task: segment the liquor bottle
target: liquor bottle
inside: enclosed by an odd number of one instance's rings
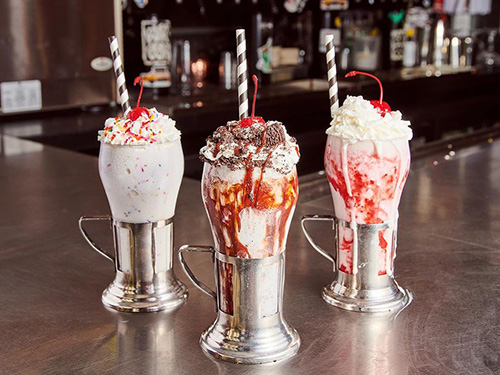
[[[403,9],[399,9],[388,12],[388,17],[390,21],[390,64],[391,69],[398,69],[402,67],[404,52],[405,31],[403,27],[404,21],[404,17],[405,13]]]
[[[403,66],[407,68],[416,66],[417,61],[417,50],[418,48],[416,36],[416,29],[412,26],[405,29],[404,51],[403,56]]]
[[[325,36],[331,34],[334,38],[334,43],[337,53],[342,43],[342,37],[341,28],[342,24],[341,19],[338,12],[332,11],[321,11],[321,27],[319,31],[318,46],[320,65],[319,63],[321,77],[326,75],[327,67],[324,63],[326,57],[326,53]]]
[[[249,69],[250,74],[255,74],[262,83],[266,84],[271,81],[273,44],[273,34],[274,30],[273,13],[277,11],[276,5],[273,0],[259,0],[256,4],[252,4],[250,46],[247,57],[250,64]]]
[[[349,0],[320,0],[318,5],[320,10],[320,24],[318,42],[318,61],[317,65],[320,76],[325,78],[327,68],[325,61],[326,48],[325,43],[325,36],[329,34],[333,35],[336,52],[337,68],[340,69],[341,56],[342,52],[349,52],[349,48],[344,45],[342,28],[343,28],[341,15],[341,11],[346,11],[356,2],[353,0],[350,4]]]

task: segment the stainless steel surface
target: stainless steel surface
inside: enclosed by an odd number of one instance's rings
[[[498,141],[464,149],[445,160],[442,156],[411,170],[400,207],[396,279],[414,292],[415,300],[394,320],[344,311],[324,303],[318,290],[332,278],[331,264],[311,250],[300,228],[300,217],[306,214],[331,214],[332,206],[329,191],[315,197],[303,190],[298,204],[288,239],[284,315],[301,336],[301,348],[295,358],[270,366],[244,366],[210,360],[197,345],[201,332],[213,322],[216,315],[208,298],[193,287],[186,304],[172,313],[128,314],[108,310],[100,302],[100,293],[113,280],[113,266],[91,251],[79,232],[77,222],[82,212],[108,213],[107,203],[97,170],[97,158],[41,146],[35,143],[4,136],[0,140],[0,282],[2,286],[2,302],[0,306],[0,372],[7,374],[304,374],[492,374],[500,372],[500,319],[500,145]],[[175,225],[175,249],[184,243],[211,243],[212,237],[201,199],[199,182],[185,178],[178,201]],[[210,256],[189,256],[190,266],[203,281],[214,280]],[[332,227],[326,224],[310,229],[323,247],[331,246]],[[108,229],[98,226],[94,235],[96,242],[112,246]],[[180,280],[187,281],[186,277],[179,272]]]
[[[190,269],[185,264],[182,253],[186,251],[199,251],[199,247],[182,246],[179,253],[181,262],[187,274],[197,287],[214,299],[217,305],[217,317],[214,323],[202,333],[200,343],[203,350],[214,357],[229,362],[243,364],[260,364],[280,361],[289,358],[298,352],[300,345],[300,338],[296,330],[291,327],[283,318],[283,303],[285,268],[285,252],[271,257],[254,259],[246,259],[226,255],[210,249],[215,259],[215,279],[217,293],[214,293],[203,284],[199,282]]]
[[[173,270],[173,218],[156,222],[144,223],[128,223],[107,218],[113,225],[113,235],[115,251],[113,257],[96,244],[90,237],[84,228],[83,223],[89,221],[102,221],[104,216],[82,216],[78,222],[81,233],[90,246],[100,254],[114,262],[116,275],[114,280],[102,294],[102,301],[105,306],[122,312],[155,312],[165,310],[172,310],[184,303],[188,296],[187,287],[177,279]]]
[[[396,254],[397,220],[379,224],[360,224],[352,223],[327,215],[305,215],[301,220],[302,229],[306,238],[315,250],[333,263],[333,270],[335,274],[333,282],[323,287],[322,296],[327,303],[346,310],[359,312],[374,313],[395,313],[407,307],[412,300],[411,292],[400,287],[394,279],[394,261]],[[339,253],[341,246],[341,242],[339,234],[339,227],[354,228],[353,263],[357,265],[353,270],[352,274],[344,272],[337,266],[335,259],[339,259]],[[329,221],[333,222],[334,237],[332,237],[336,256],[331,255],[320,246],[316,242],[309,233],[305,225],[306,221],[321,222]],[[379,233],[386,230],[392,230],[392,240],[385,259],[386,274],[379,274],[379,254],[380,250],[379,239]]]
[[[40,80],[42,88],[42,110],[109,103],[114,99],[113,70],[97,71],[91,67],[92,60],[98,57],[110,57],[107,37],[114,34],[114,10],[112,1],[84,0],[6,0],[0,2],[0,43],[3,57],[0,61],[0,82],[28,80]]]

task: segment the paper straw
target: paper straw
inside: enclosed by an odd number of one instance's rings
[[[112,36],[108,38],[110,46],[111,53],[113,61],[114,71],[116,77],[118,90],[121,104],[124,115],[127,115],[131,107],[130,108],[128,89],[127,91],[126,83],[122,61],[119,49],[119,45],[116,36]]]
[[[337,72],[335,60],[335,47],[333,41],[333,35],[329,34],[325,36],[326,48],[326,57],[328,70],[327,74],[329,86],[329,93],[331,116],[333,117],[334,112],[339,108],[338,88],[337,81]]]
[[[246,48],[245,29],[236,29],[237,53],[237,65],[238,94],[239,116],[240,120],[244,118],[248,117],[248,72],[246,54]]]

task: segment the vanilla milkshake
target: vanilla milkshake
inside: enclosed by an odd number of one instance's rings
[[[173,227],[175,208],[183,174],[184,162],[179,130],[175,126],[175,122],[168,116],[158,112],[155,108],[149,109],[139,107],[140,96],[137,107],[128,112],[126,116],[106,119],[104,130],[98,132],[98,139],[101,143],[99,158],[99,172],[111,210],[112,216],[83,216],[79,222],[81,232],[92,247],[115,263],[115,279],[103,293],[102,300],[105,305],[116,310],[130,312],[150,312],[176,308],[187,299],[187,289],[176,277],[173,271]],[[91,239],[82,225],[87,221],[98,220],[109,219],[112,223],[113,235],[115,248],[114,254],[110,254],[100,248]]]
[[[143,108],[139,114],[126,117],[109,118],[105,123],[105,129],[99,132],[98,139],[101,143],[99,158],[99,172],[110,206],[113,218],[119,221],[130,223],[151,223],[173,217],[184,169],[184,161],[180,138],[180,132],[175,126],[175,121],[168,116],[158,112],[155,108],[147,110]],[[159,268],[166,269],[172,266],[166,247],[168,239],[158,234],[156,248]],[[121,265],[124,272],[130,272],[130,258],[124,254]],[[128,247],[124,244],[118,248],[127,252]]]
[[[409,121],[403,121],[400,111],[392,111],[386,106],[383,110],[360,96],[356,97],[348,96],[343,105],[335,112],[330,126],[326,132],[328,136],[325,152],[325,169],[330,185],[336,218],[349,222],[349,226],[340,226],[338,235],[339,243],[337,265],[339,270],[348,274],[356,274],[360,265],[357,258],[357,224],[397,223],[398,207],[402,191],[409,172],[410,160],[409,141],[412,137]],[[378,237],[378,263],[379,275],[392,274],[395,255],[394,229],[380,230]]]
[[[180,133],[172,119],[153,108],[143,113],[133,121],[127,118],[111,118],[106,121],[104,130],[99,133],[99,139],[101,143],[99,158],[99,173],[109,201],[113,217],[118,220],[135,223],[143,223],[161,220],[173,216],[184,169],[184,161],[180,138]]]

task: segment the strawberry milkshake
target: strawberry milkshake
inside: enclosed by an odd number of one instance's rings
[[[395,257],[395,234],[399,203],[402,191],[409,172],[410,160],[409,141],[412,137],[409,121],[403,120],[400,111],[392,111],[384,101],[366,101],[361,96],[355,97],[348,96],[343,105],[334,113],[331,125],[326,132],[328,136],[325,152],[324,164],[333,199],[335,216],[349,224],[339,228],[338,238],[339,244],[337,266],[340,271],[349,274],[356,274],[360,266],[358,258],[358,243],[357,224],[371,224],[394,223],[393,227],[378,232],[378,275],[391,275],[393,271],[393,261]]]

